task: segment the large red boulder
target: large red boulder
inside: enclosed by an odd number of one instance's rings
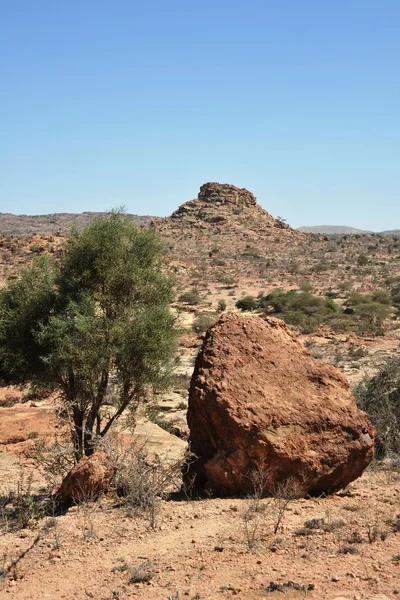
[[[189,393],[188,422],[190,430],[190,449],[199,458],[191,465],[187,478],[192,481],[195,475],[197,487],[207,486],[216,493],[224,495],[249,493],[254,485],[251,475],[254,471],[263,472],[265,477],[265,492],[276,493],[288,480],[297,481],[303,494],[331,493],[344,487],[361,475],[373,457],[374,430],[365,413],[358,409],[346,379],[337,369],[314,359],[304,346],[290,331],[284,322],[270,317],[250,316],[229,313],[222,316],[217,323],[207,334],[197,359]]]
[[[56,494],[59,501],[66,504],[76,503],[93,500],[102,495],[110,491],[111,482],[114,474],[114,470],[107,456],[104,452],[96,452],[90,456],[82,458],[71,470],[66,476]]]

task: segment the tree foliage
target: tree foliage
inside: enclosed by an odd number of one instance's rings
[[[119,211],[94,221],[82,231],[74,230],[67,243],[65,254],[58,264],[50,263],[44,258],[39,259],[22,273],[19,280],[11,282],[0,294],[0,379],[7,384],[31,384],[39,388],[50,388],[59,390],[73,426],[76,457],[92,453],[95,437],[103,437],[126,409],[134,413],[150,388],[163,386],[166,382],[175,341],[175,320],[169,309],[173,288],[172,280],[163,273],[163,247],[153,230],[139,230]]]
[[[376,453],[379,459],[388,454],[400,454],[400,359],[392,359],[386,364],[376,376],[359,384],[354,391],[358,406],[367,413],[377,432],[376,443]]]

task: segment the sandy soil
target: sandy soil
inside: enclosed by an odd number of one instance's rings
[[[147,518],[127,516],[126,508],[116,508],[111,499],[70,509],[64,516],[57,517],[53,526],[43,533],[43,520],[38,529],[5,534],[0,539],[0,556],[4,555],[6,565],[16,562],[0,588],[0,597],[21,600],[50,598],[71,600],[89,598],[98,600],[138,598],[154,599],[183,598],[213,600],[235,597],[250,600],[263,597],[329,599],[340,597],[351,599],[369,599],[380,593],[395,599],[400,593],[400,561],[393,558],[400,553],[400,532],[395,533],[390,523],[400,512],[400,478],[386,473],[368,472],[345,492],[331,497],[291,501],[286,509],[281,526],[275,536],[272,531],[277,519],[277,505],[273,500],[262,500],[255,519],[246,522],[244,516],[254,502],[247,499],[211,499],[196,501],[161,501],[155,530],[150,529]],[[313,530],[311,535],[301,536],[298,532],[309,519],[323,519],[331,531]],[[267,593],[271,582],[282,585],[290,581],[304,588],[298,591],[288,586],[285,592]],[[248,539],[254,535],[254,548],[249,547]],[[350,543],[356,532],[360,543]],[[136,577],[147,581],[128,583]]]

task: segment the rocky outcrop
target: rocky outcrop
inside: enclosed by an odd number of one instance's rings
[[[80,503],[78,502],[93,500],[109,491],[114,473],[114,471],[105,452],[97,452],[90,456],[82,458],[71,470],[64,479],[59,489],[55,495],[61,504]]]
[[[235,206],[255,206],[257,203],[256,197],[251,192],[244,188],[239,188],[235,186],[227,184],[222,184],[209,182],[201,186],[198,196],[198,200],[203,202],[215,204],[231,204]]]
[[[173,220],[181,220],[192,223],[201,222],[212,224],[232,223],[237,222],[250,222],[255,219],[255,224],[258,220],[257,226],[274,227],[287,227],[284,223],[275,219],[261,207],[257,203],[256,197],[249,191],[243,188],[239,188],[232,185],[210,182],[201,186],[197,199],[191,200],[181,205],[170,217]]]
[[[167,253],[179,277],[183,272],[185,278],[198,277],[199,268],[210,281],[237,280],[245,273],[248,278],[259,278],[273,265],[277,265],[286,257],[297,256],[297,247],[300,253],[307,235],[294,230],[280,219],[276,219],[258,204],[256,198],[250,191],[230,185],[210,182],[201,186],[198,197],[183,204],[169,217],[158,220],[154,227],[166,244]]]
[[[366,415],[357,408],[346,378],[335,368],[317,361],[282,321],[268,317],[246,316],[231,313],[222,316],[218,322],[207,334],[197,359],[189,393],[188,422],[190,430],[190,448],[198,458],[192,465],[187,478],[196,477],[197,487],[209,486],[217,493],[224,495],[240,494],[252,491],[251,473],[258,469],[265,474],[265,492],[275,493],[289,479],[297,483],[303,494],[331,493],[344,487],[361,475],[373,456],[374,430]]]

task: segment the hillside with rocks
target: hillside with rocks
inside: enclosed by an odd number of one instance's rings
[[[157,228],[164,233],[169,232],[173,234],[179,231],[200,229],[204,234],[210,233],[223,235],[236,234],[243,238],[252,235],[259,239],[263,236],[275,238],[278,233],[286,232],[283,237],[299,238],[303,237],[283,222],[273,217],[257,203],[257,200],[253,193],[243,188],[238,188],[232,185],[212,182],[202,185],[197,198],[182,204],[171,216],[161,220],[157,224]]]
[[[200,187],[198,197],[183,204],[169,217],[160,220],[154,225],[166,244],[168,255],[176,265],[178,274],[188,277],[202,277],[216,281],[236,279],[246,274],[254,278],[261,272],[265,272],[275,259],[275,250],[279,247],[280,255],[288,255],[297,248],[300,243],[306,239],[306,235],[291,229],[288,225],[272,216],[258,204],[255,196],[250,191],[226,184],[207,183]]]
[[[102,212],[85,212],[81,213],[57,213],[41,215],[16,215],[8,213],[0,213],[0,235],[13,235],[22,236],[34,234],[46,234],[67,233],[72,226],[82,227],[90,223],[94,219],[107,213]],[[137,226],[147,226],[153,221],[158,219],[156,217],[146,216],[128,215]]]
[[[156,392],[140,409],[132,432],[130,417],[122,420],[99,455],[71,469],[70,432],[56,394],[37,395],[33,389],[0,388],[0,597],[24,600],[49,597],[57,600],[110,599],[209,600],[276,598],[323,600],[393,600],[399,596],[400,475],[396,456],[370,462],[374,432],[365,414],[356,408],[352,394],[359,383],[374,376],[389,360],[400,356],[400,240],[394,236],[309,234],[294,230],[262,208],[252,192],[230,185],[210,182],[201,187],[198,196],[177,208],[169,218],[146,218],[137,224],[156,228],[166,247],[165,265],[176,277],[177,293],[172,308],[178,316],[179,336],[170,390]],[[41,255],[57,261],[63,254],[71,215],[52,215],[19,221],[19,234],[0,233],[0,286],[16,279],[22,268]],[[300,474],[305,473],[298,485],[283,485],[282,478]],[[63,511],[55,509],[54,489],[64,497]],[[102,213],[83,213],[78,226]],[[186,454],[189,438],[198,458]],[[268,456],[274,468],[260,469]],[[200,475],[201,484],[197,490],[194,477]],[[276,313],[270,298],[278,299]],[[272,497],[262,497],[267,489]]]
[[[308,234],[295,230],[263,209],[252,192],[230,185],[211,182],[202,185],[198,196],[177,208],[170,217],[160,218],[130,216],[139,226],[154,226],[165,243],[167,260],[181,290],[193,287],[206,290],[213,297],[220,295],[230,304],[236,302],[243,295],[280,287],[291,288],[304,284],[310,285],[319,293],[341,293],[340,286],[365,292],[387,285],[388,276],[394,280],[400,275],[400,241],[397,235],[382,236],[378,234],[338,235]],[[80,215],[59,214],[31,217],[0,215],[0,284],[9,276],[14,276],[24,264],[39,253],[49,253],[57,256],[62,246],[65,235],[73,221],[79,226],[104,213],[84,213]],[[1,219],[3,219],[3,231],[18,231],[18,234],[1,234]]]

